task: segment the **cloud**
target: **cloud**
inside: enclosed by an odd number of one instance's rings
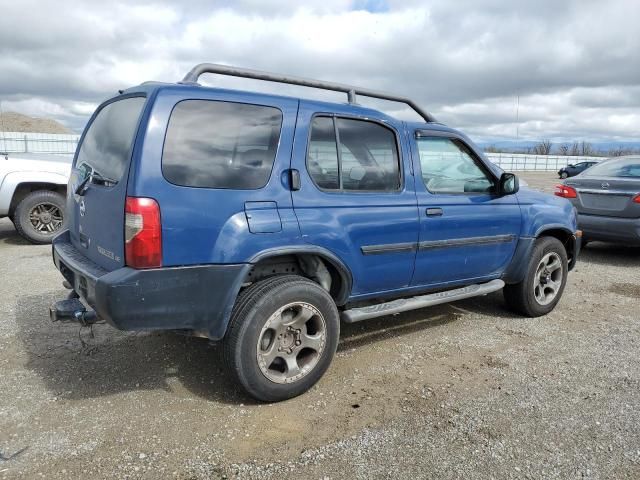
[[[557,1],[461,0],[456,2],[413,0],[326,0],[319,2],[240,0],[215,2],[200,0],[188,2],[140,0],[108,2],[68,0],[61,15],[59,3],[30,0],[5,4],[0,21],[0,96],[5,110],[11,105],[54,117],[76,129],[81,129],[91,108],[120,89],[149,79],[176,82],[196,63],[210,61],[355,84],[410,96],[441,119],[481,140],[514,138],[516,129],[515,101],[520,96],[518,135],[522,138],[570,138],[638,140],[637,113],[640,100],[640,31],[635,24],[640,14],[640,2],[632,0],[590,1]],[[236,79],[225,79],[209,76],[202,80],[213,85],[335,98],[339,96]]]

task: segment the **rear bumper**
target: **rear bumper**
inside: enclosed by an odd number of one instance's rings
[[[69,234],[66,230],[55,238],[52,246],[54,263],[73,288],[90,307],[94,309],[99,317],[121,330],[144,330],[148,329],[163,330],[184,329],[196,331],[216,340],[224,336],[233,304],[250,264],[205,265],[138,270],[126,267],[108,272],[84,257],[70,242]]]
[[[578,224],[586,239],[626,243],[637,245],[640,244],[640,219],[602,216],[578,214]]]

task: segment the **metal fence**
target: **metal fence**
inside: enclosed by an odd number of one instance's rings
[[[15,153],[41,153],[67,155],[74,155],[81,135],[73,134],[54,134],[11,132],[0,132],[0,152]],[[491,162],[508,171],[536,170],[543,171],[555,171],[562,167],[584,161],[601,161],[602,157],[544,155],[498,153],[485,153]]]
[[[73,155],[79,141],[80,135],[72,134],[55,134],[35,133],[13,132],[0,132],[0,152],[13,153],[37,153],[67,155]]]
[[[545,155],[518,154],[502,153],[485,153],[490,161],[507,171],[555,171],[570,164],[574,164],[585,161],[600,161],[605,159],[603,157],[571,156]]]

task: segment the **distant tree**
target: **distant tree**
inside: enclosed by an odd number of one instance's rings
[[[597,153],[596,152],[591,143],[583,141],[580,144],[580,155],[585,156],[593,156]]]
[[[490,145],[485,148],[485,152],[490,153],[501,153],[504,151],[494,145]]]
[[[565,156],[569,155],[570,146],[567,144],[561,144],[558,149],[559,154],[563,156]]]
[[[570,155],[573,156],[579,156],[580,154],[580,144],[577,142],[573,142],[570,149]]]
[[[552,149],[553,145],[551,141],[549,140],[542,140],[544,141],[540,142],[533,147],[533,153],[537,155],[549,155]]]
[[[617,147],[609,150],[607,154],[608,156],[613,157],[617,157],[631,154],[633,150],[628,150],[623,148],[621,145]]]

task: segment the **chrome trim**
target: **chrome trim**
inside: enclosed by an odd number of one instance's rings
[[[365,255],[374,255],[390,253],[399,253],[412,252],[418,250],[427,250],[441,248],[482,245],[501,243],[508,243],[517,239],[514,234],[502,235],[474,237],[428,241],[422,241],[418,243],[412,242],[361,246],[361,252]]]
[[[629,196],[637,195],[639,191],[632,191],[614,190],[592,189],[582,189],[576,188],[577,193],[597,194],[606,195]]]
[[[421,250],[428,250],[432,249],[456,247],[481,245],[499,243],[508,243],[513,241],[517,237],[514,235],[509,234],[509,235],[484,236],[478,237],[472,237],[456,239],[439,240],[433,241],[423,241],[419,242],[418,249]]]
[[[363,246],[361,248],[361,252],[365,255],[374,255],[390,253],[397,253],[414,252],[418,245],[414,242],[408,242],[406,243],[386,244]]]

